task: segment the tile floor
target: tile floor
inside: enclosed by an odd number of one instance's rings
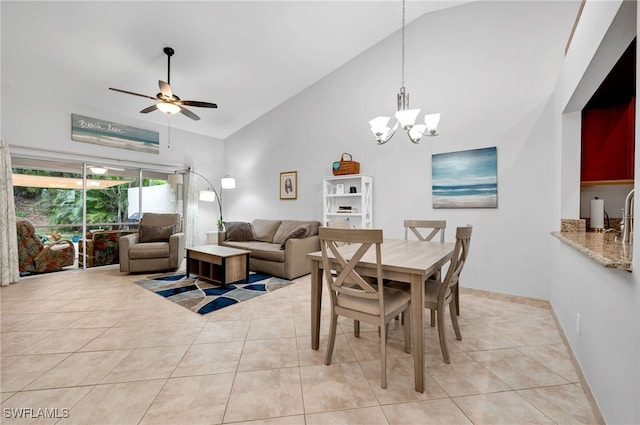
[[[352,322],[340,323],[332,366],[322,364],[328,326],[328,301],[323,302],[321,350],[310,350],[309,276],[298,279],[294,285],[202,317],[170,302],[132,283],[145,275],[121,275],[116,265],[81,271],[68,271],[21,279],[20,283],[1,288],[1,423],[6,424],[214,424],[229,423],[282,424],[597,424],[549,310],[463,292],[460,321],[463,340],[457,342],[449,325],[448,332],[452,362],[449,366],[442,361],[436,329],[426,325],[426,392],[414,392],[412,357],[403,351],[403,335],[398,322],[392,326],[388,348],[388,389],[381,389],[377,330],[363,324],[361,338],[353,338]],[[14,418],[19,412],[30,418]]]

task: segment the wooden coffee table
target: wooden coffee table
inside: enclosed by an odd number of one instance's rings
[[[186,249],[186,269],[187,277],[192,274],[223,285],[241,280],[243,280],[248,283],[249,271],[249,251],[215,245],[206,245]]]

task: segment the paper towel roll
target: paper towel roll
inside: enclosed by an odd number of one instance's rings
[[[590,206],[590,227],[596,229],[604,229],[604,200],[600,199],[592,199]]]

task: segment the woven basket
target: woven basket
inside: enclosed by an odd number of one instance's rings
[[[342,175],[355,174],[359,174],[360,170],[360,163],[352,160],[351,154],[347,153],[343,153],[340,161],[333,162],[332,170],[334,176]]]

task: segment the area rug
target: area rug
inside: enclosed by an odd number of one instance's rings
[[[184,272],[159,276],[135,282],[137,284],[171,301],[200,314],[206,314],[242,302],[287,286],[294,282],[264,274],[251,272],[247,284],[244,280],[228,284],[223,286],[202,278],[189,277],[188,278]]]

